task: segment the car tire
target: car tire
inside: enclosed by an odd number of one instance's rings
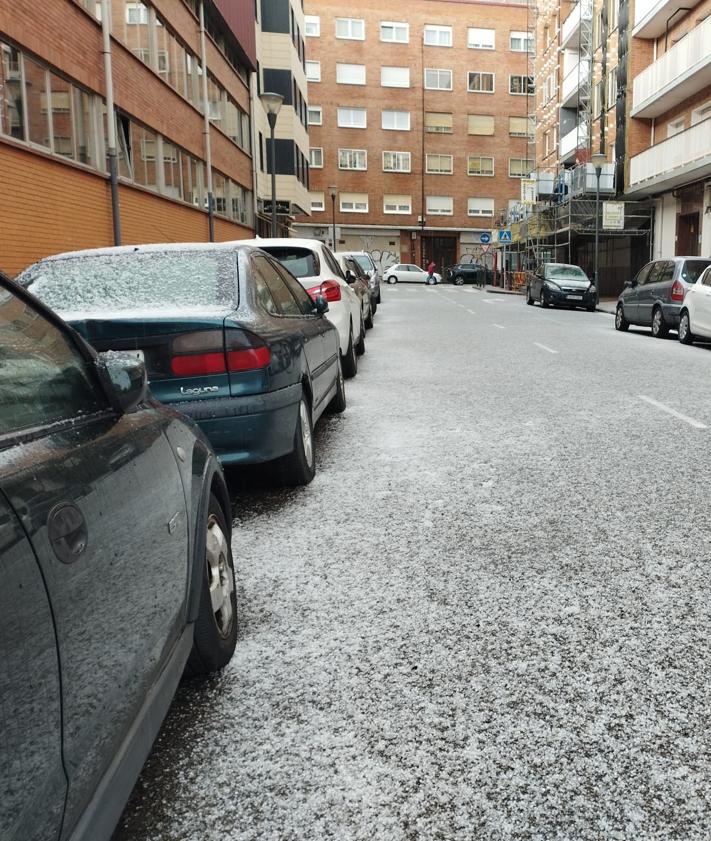
[[[630,325],[629,321],[625,317],[622,304],[618,304],[616,311],[615,318],[615,329],[619,331],[626,331],[629,329]]]
[[[656,306],[653,310],[651,324],[652,335],[656,338],[664,338],[668,335],[669,327],[665,321],[663,312],[661,306]]]
[[[456,285],[460,286],[464,284],[464,280],[463,276],[459,275],[457,275],[453,280],[453,284]]]
[[[238,627],[236,593],[233,558],[224,513],[216,497],[211,493],[205,525],[206,533],[205,554],[198,615],[194,625],[193,646],[185,667],[184,676],[193,678],[204,677],[220,670],[230,661],[236,646]],[[214,610],[214,595],[216,591],[221,597],[219,611]]]
[[[373,316],[374,312],[373,310],[373,306],[371,303],[371,308],[369,309],[368,316],[363,322],[366,329],[372,329],[373,325]]]
[[[693,343],[694,339],[690,324],[690,320],[688,311],[683,311],[680,317],[678,332],[678,339],[683,344],[689,345]]]
[[[546,299],[545,295],[545,291],[542,289],[540,294],[539,301],[541,307],[546,309],[549,305]]]
[[[366,350],[365,341],[365,333],[366,329],[365,324],[361,316],[360,329],[360,336],[358,341],[355,346],[356,355],[360,356],[364,355]]]
[[[349,333],[349,342],[346,354],[341,356],[341,360],[343,373],[346,378],[351,378],[357,375],[357,358],[353,340],[352,324]]]
[[[390,284],[395,284],[398,282],[396,276],[392,275],[387,278],[387,282]]]
[[[534,300],[531,294],[530,290],[531,289],[527,287],[526,294],[526,304],[530,306],[534,305]]]
[[[332,414],[338,414],[344,412],[347,406],[345,384],[341,361],[339,356],[338,360],[337,387],[336,393],[327,406],[327,411]]]
[[[299,405],[299,410],[294,438],[294,447],[292,452],[278,460],[275,464],[279,478],[283,485],[295,487],[308,485],[315,476],[315,447],[311,409],[306,395],[302,393]]]

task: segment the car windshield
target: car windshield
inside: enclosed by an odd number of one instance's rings
[[[546,267],[546,277],[551,278],[567,278],[584,280],[588,280],[587,276],[583,270],[577,266],[562,264],[555,265],[550,265]]]
[[[294,276],[298,278],[318,276],[320,272],[318,258],[314,252],[307,248],[276,246],[260,247],[281,262]]]
[[[353,255],[353,258],[358,264],[363,271],[368,273],[374,270],[374,266],[370,258],[366,255]]]
[[[707,267],[711,266],[711,261],[705,260],[686,260],[681,273],[681,278],[688,283],[695,283]]]
[[[97,312],[109,309],[154,310],[235,304],[235,273],[236,257],[234,252],[204,250],[85,255],[45,261],[33,266],[18,279],[34,295],[51,307],[61,312]]]

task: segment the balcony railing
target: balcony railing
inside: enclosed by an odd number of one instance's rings
[[[669,188],[688,178],[690,173],[696,173],[701,177],[711,173],[711,117],[653,146],[630,159],[629,191],[641,191],[648,187],[661,184]]]
[[[664,35],[668,21],[673,17],[677,23],[679,19],[674,16],[683,9],[689,10],[699,4],[700,0],[636,0],[633,36],[641,38],[654,38]]]
[[[561,160],[566,161],[574,157],[579,144],[579,139],[587,138],[587,123],[581,125],[577,125],[570,131],[561,137],[559,143],[560,156]]]
[[[573,8],[563,24],[561,31],[561,48],[566,49],[575,49],[578,45],[578,37],[582,20],[590,21],[592,18],[592,4],[591,0],[578,0],[578,2]]]
[[[568,72],[563,81],[561,89],[561,105],[565,107],[572,107],[577,105],[580,84],[580,80],[588,75],[590,71],[590,62],[587,60],[582,60]]]
[[[684,100],[711,84],[711,17],[708,17],[634,79],[632,116],[650,118],[659,116]]]

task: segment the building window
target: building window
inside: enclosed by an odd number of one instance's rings
[[[593,30],[594,28],[594,46],[596,50],[602,45],[602,10],[601,8],[595,16]]]
[[[509,134],[513,137],[522,137],[533,138],[535,131],[535,117],[531,116],[527,117],[520,117],[509,117]]]
[[[467,159],[467,173],[471,176],[494,176],[494,158],[489,156],[469,155]]]
[[[394,172],[409,173],[411,170],[411,152],[383,151],[383,172]]]
[[[453,131],[453,115],[450,113],[434,112],[426,112],[424,124],[425,126],[425,132],[432,133],[446,133],[451,134]]]
[[[548,130],[544,132],[543,137],[544,157],[548,156],[552,150],[551,143],[551,132],[552,131]]]
[[[357,64],[345,64],[337,63],[336,68],[336,80],[339,84],[362,85],[366,85],[366,70],[365,65]]]
[[[493,216],[495,208],[495,200],[492,198],[469,197],[467,201],[467,210],[468,216]]]
[[[509,75],[509,93],[515,95],[530,95],[534,94],[534,82],[532,76],[520,75]]]
[[[367,151],[355,149],[338,149],[338,167],[342,170],[367,170]]]
[[[393,130],[410,131],[410,111],[382,110],[382,128],[386,130]]]
[[[323,192],[311,192],[310,195],[310,203],[312,212],[317,211],[324,211],[325,207],[325,197]]]
[[[424,26],[424,44],[429,46],[452,47],[453,40],[452,35],[452,26],[428,25]]]
[[[409,43],[409,24],[401,22],[381,22],[380,27],[380,40],[384,42],[393,43]]]
[[[308,116],[307,120],[309,125],[322,125],[322,106],[308,106]]]
[[[336,18],[336,38],[342,39],[361,40],[365,40],[365,28],[363,19],[341,18]]]
[[[512,31],[510,34],[510,50],[517,52],[525,52],[532,53],[534,50],[534,46],[533,33],[522,31]]]
[[[593,85],[592,98],[592,113],[595,118],[602,113],[603,107],[602,108],[603,85],[602,79]]]
[[[443,154],[426,154],[426,172],[429,174],[453,174],[453,155]]]
[[[608,33],[612,32],[618,27],[619,9],[619,0],[608,0],[608,13],[607,17]]]
[[[667,127],[667,138],[672,137],[684,131],[685,129],[685,120],[686,119],[683,118],[670,122]]]
[[[490,136],[494,134],[495,126],[495,121],[493,115],[468,115],[467,120],[467,128],[468,134],[473,135]]]
[[[445,196],[427,196],[426,201],[426,213],[430,215],[453,215],[453,198]]]
[[[386,87],[395,87],[406,88],[410,87],[410,71],[408,67],[393,67],[383,66],[381,69],[381,86]]]
[[[436,69],[426,68],[424,77],[425,81],[425,88],[433,90],[452,90],[452,70],[446,69]]]
[[[321,82],[321,65],[320,61],[306,61],[305,64],[306,79],[310,82]]]
[[[338,108],[337,113],[337,127],[365,129],[367,126],[367,113],[365,108],[349,108]]]
[[[386,214],[410,214],[412,211],[412,203],[411,196],[407,195],[383,195],[383,212]]]
[[[467,32],[467,46],[472,49],[478,49],[495,50],[495,30],[470,27]]]
[[[607,80],[607,91],[606,89],[607,100],[606,104],[608,109],[616,105],[618,89],[617,76],[617,66],[608,71]]]
[[[345,193],[340,193],[340,212],[368,213],[368,193]]]
[[[304,35],[311,37],[320,37],[320,17],[313,15],[305,15],[305,22]]]
[[[467,75],[467,89],[470,92],[485,93],[494,93],[494,72],[469,71]]]
[[[509,177],[520,178],[528,177],[534,166],[534,161],[527,159],[509,158]]]
[[[322,147],[311,147],[309,154],[309,164],[311,168],[323,168],[323,160],[324,160]]]
[[[691,127],[707,119],[711,118],[711,101],[702,106],[693,110],[691,114]]]
[[[148,9],[143,3],[137,2],[135,3],[126,3],[125,8],[125,19],[127,24],[134,25],[148,25],[149,21],[149,16]]]

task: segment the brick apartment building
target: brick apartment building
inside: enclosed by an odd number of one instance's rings
[[[356,8],[330,0],[305,0],[306,62],[309,110],[311,218],[298,218],[295,232],[330,241],[335,214],[337,247],[379,252],[391,261],[426,262],[432,258],[442,268],[465,254],[481,255],[481,238],[520,196],[520,179],[532,169],[532,69],[527,5],[473,0],[418,0],[385,10],[377,0],[363,0]],[[338,190],[333,202],[330,188]]]
[[[205,50],[200,49],[200,0],[112,0],[110,45],[117,132],[119,217],[122,243],[209,239],[208,190],[211,183],[214,200],[213,238],[220,240],[253,235],[252,139],[249,78],[256,65],[254,6],[252,0],[204,0]],[[96,0],[0,0],[0,168],[4,197],[0,211],[0,268],[13,275],[35,259],[63,250],[110,245],[114,242],[111,192],[107,168],[106,79],[102,49],[101,3]],[[202,80],[206,69],[209,133],[204,129]]]

